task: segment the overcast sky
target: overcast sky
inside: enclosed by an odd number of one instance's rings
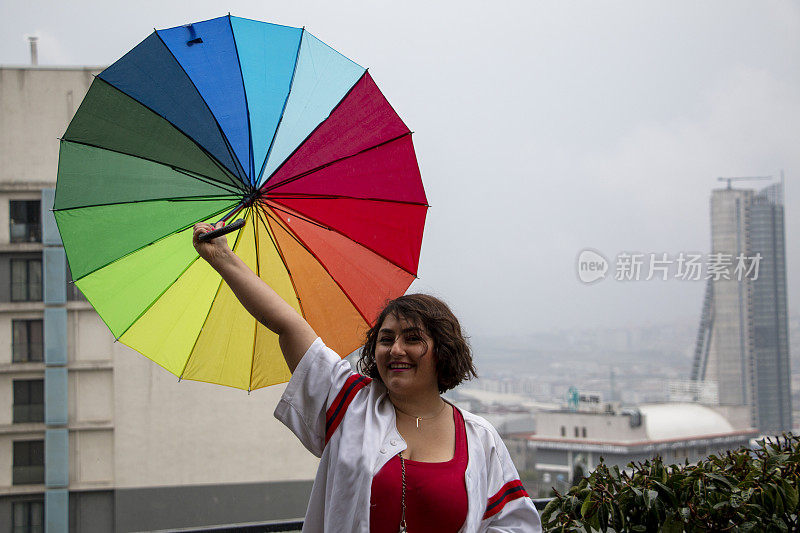
[[[397,1],[323,2],[139,0],[135,2],[3,0],[0,10],[0,65],[28,63],[27,35],[38,35],[41,65],[108,65],[156,29],[165,28],[227,14],[305,28],[370,71],[378,85],[412,130],[430,207],[418,280],[413,287],[449,300],[473,336],[520,334],[574,327],[619,327],[699,320],[704,284],[700,281],[615,281],[614,261],[619,252],[667,253],[710,251],[709,198],[719,176],[786,175],[786,219],[790,315],[797,318],[800,307],[798,224],[800,212],[800,3],[787,1],[555,1],[547,2]],[[587,286],[576,275],[576,258],[585,247],[597,250],[612,262],[608,278]]]

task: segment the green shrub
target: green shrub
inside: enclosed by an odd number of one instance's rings
[[[800,475],[800,439],[791,434],[759,442],[756,450],[742,449],[712,456],[695,464],[665,465],[659,456],[649,461],[628,464],[628,471],[621,472],[617,466],[609,467],[602,462],[590,475],[563,495],[557,493],[541,514],[545,531],[675,531],[800,531],[798,516],[798,479]]]

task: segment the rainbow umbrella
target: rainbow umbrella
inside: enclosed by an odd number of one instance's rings
[[[385,300],[403,294],[416,275],[427,204],[410,134],[366,70],[304,30],[229,16],[154,32],[95,79],[61,141],[54,211],[74,281],[118,339],[180,377],[250,390],[289,380],[276,337],[244,310],[218,274],[199,258],[190,241],[193,223],[243,218],[246,226],[226,236],[233,250],[310,323],[327,344],[344,355],[361,345],[364,333]]]

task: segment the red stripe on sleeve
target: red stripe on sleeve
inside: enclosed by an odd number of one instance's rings
[[[523,497],[528,497],[528,495],[520,481],[521,480],[514,480],[507,483],[494,495],[488,500],[485,514],[482,519],[484,520],[500,512],[507,502]]]
[[[370,378],[358,374],[354,374],[349,377],[329,408],[326,413],[326,430],[325,445],[328,442],[340,423],[349,405],[355,396],[357,392],[371,382]]]

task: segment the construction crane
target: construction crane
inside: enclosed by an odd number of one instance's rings
[[[773,176],[758,176],[756,177],[717,177],[718,181],[727,181],[727,189],[731,189],[731,181],[741,181],[760,180],[764,180],[773,179]]]

